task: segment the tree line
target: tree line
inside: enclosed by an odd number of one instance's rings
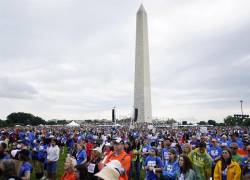
[[[16,112],[9,114],[6,119],[7,120],[1,120],[0,118],[0,127],[12,127],[16,125],[26,126],[27,125],[35,126],[42,125],[55,125],[57,124],[62,125],[67,124],[67,122],[66,120],[50,121],[46,121],[42,118],[29,113],[19,112]]]
[[[224,117],[224,122],[222,123],[218,123],[214,120],[208,120],[207,122],[205,121],[201,121],[197,124],[202,125],[206,125],[221,126],[250,126],[250,118],[238,118],[230,115],[225,118]]]
[[[68,123],[66,120],[48,121],[46,121],[40,117],[36,116],[33,115],[33,114],[21,112],[16,112],[9,114],[6,119],[7,120],[1,120],[0,118],[0,127],[12,127],[18,124],[19,125],[24,126],[29,125],[33,126],[37,126],[41,124],[44,125],[64,125]],[[201,121],[197,124],[201,125],[205,125],[222,126],[237,126],[235,125],[242,126],[250,126],[250,118],[245,118],[241,119],[230,115],[225,118],[223,123],[217,123],[215,120]],[[96,122],[99,120],[93,120],[95,121],[90,120],[86,120],[86,122]],[[182,124],[185,125],[189,123],[187,121],[183,121]],[[169,122],[177,122],[173,119],[170,119]],[[131,118],[127,119],[130,120],[130,119]]]

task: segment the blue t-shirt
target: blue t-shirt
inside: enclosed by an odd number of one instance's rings
[[[46,153],[47,145],[42,145],[38,146],[38,160],[46,159]]]
[[[82,150],[76,154],[76,157],[77,165],[81,164],[87,157],[86,151],[84,150]]]
[[[19,172],[19,176],[22,177],[26,174],[24,173],[30,172],[31,174],[32,170],[32,165],[28,162],[24,162],[21,167]]]
[[[28,136],[30,141],[33,143],[33,142],[35,138],[35,136],[33,132],[30,132]]]
[[[239,148],[243,148],[243,144],[244,145],[242,141],[238,139],[236,142],[233,142],[231,139],[228,144],[229,144],[230,147],[232,143],[237,143],[238,147]]]
[[[214,161],[216,157],[220,157],[222,154],[222,148],[218,146],[215,147],[211,146],[208,150],[209,155],[210,155],[213,160]]]
[[[219,142],[221,146],[224,146],[229,147],[229,141],[227,140],[220,140]]]
[[[19,139],[22,140],[26,137],[25,136],[24,132],[20,131],[22,132],[19,132]]]
[[[68,145],[68,147],[72,148],[74,145],[74,140],[72,139],[70,139]]]
[[[61,139],[61,143],[66,143],[67,141],[67,139],[64,135]]]
[[[168,161],[166,161],[164,166],[163,173],[164,178],[165,178],[169,180],[175,180],[176,177],[178,172],[180,171],[180,168],[178,162],[179,161],[175,161],[172,163]]]
[[[169,154],[168,156],[169,149],[172,147],[164,147],[161,152],[162,155],[162,159],[165,164],[165,160],[166,162],[169,158]],[[173,147],[172,149],[174,149]]]
[[[159,168],[162,168],[163,166],[163,164],[160,158],[158,157],[156,157],[148,156],[145,161],[144,166],[152,167],[157,168],[155,167]],[[155,172],[147,170],[146,173],[146,180],[156,180],[157,178],[156,174],[153,173]]]

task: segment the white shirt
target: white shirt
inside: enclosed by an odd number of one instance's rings
[[[47,149],[47,160],[50,161],[58,161],[60,152],[60,149],[59,148],[56,144],[53,148],[53,146],[49,146]]]

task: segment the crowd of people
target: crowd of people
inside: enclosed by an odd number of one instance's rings
[[[170,180],[233,180],[250,179],[250,130],[246,127],[209,127],[205,129],[198,127],[156,127],[146,124],[137,124],[133,126],[125,125],[121,127],[102,126],[98,126],[91,124],[79,127],[66,127],[62,126],[52,127],[28,127],[6,128],[0,129],[0,179],[5,180],[17,180],[41,179],[55,180],[58,176],[62,180],[96,180],[100,179],[109,180],[138,180],[142,179],[151,180],[163,179]],[[67,154],[64,164],[64,171],[61,175],[56,174],[62,154]]]

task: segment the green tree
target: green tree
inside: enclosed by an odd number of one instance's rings
[[[202,125],[206,125],[208,124],[204,121],[201,121],[197,124]]]
[[[233,126],[237,125],[237,119],[234,117],[229,115],[229,117],[228,115],[225,119],[224,117],[224,122],[226,126]]]
[[[175,123],[177,123],[177,121],[172,118],[170,120],[169,118],[166,122],[166,123],[171,125]]]
[[[44,124],[47,122],[41,118],[37,116],[35,116],[29,113],[19,112],[15,113],[12,113],[7,116],[6,125],[8,126],[12,126],[18,124],[25,125],[29,125],[36,126],[40,124]]]
[[[182,125],[187,125],[187,121],[182,121]]]
[[[62,125],[68,124],[67,123],[67,121],[65,120],[59,120],[58,119],[57,124]]]
[[[214,120],[208,120],[208,124],[211,125],[216,126],[216,121]]]
[[[244,126],[250,126],[250,118],[248,118],[244,120],[243,123]]]
[[[50,125],[55,125],[58,124],[54,121],[49,121],[45,124]]]
[[[6,121],[0,119],[0,127],[5,127],[6,125]]]

